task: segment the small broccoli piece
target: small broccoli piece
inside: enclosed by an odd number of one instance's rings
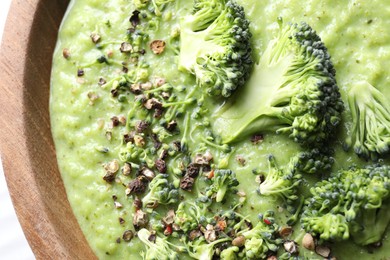
[[[282,242],[282,240],[275,237],[279,226],[275,224],[273,216],[275,214],[271,211],[267,211],[260,219],[256,226],[251,229],[238,232],[237,234],[245,237],[244,251],[239,253],[240,259],[244,258],[249,259],[265,259],[270,252],[270,251],[275,252],[278,250],[279,246]]]
[[[134,0],[133,3],[136,9],[140,9],[146,7],[149,1],[150,0]]]
[[[154,8],[154,11],[157,16],[161,16],[161,13],[163,6],[164,5],[173,1],[174,0],[151,0]]]
[[[175,188],[173,184],[168,181],[168,174],[158,174],[149,184],[149,191],[142,200],[144,206],[151,208],[155,208],[157,205],[161,204],[165,205],[168,204],[177,203],[179,199],[179,191]]]
[[[235,2],[231,0],[194,0],[193,10],[193,14],[183,16],[180,21],[181,32],[180,36],[181,46],[179,57],[179,69],[194,74],[198,85],[207,93],[211,95],[227,97],[231,95],[235,89],[243,86],[248,76],[252,66],[251,49],[250,43],[251,35],[249,31],[249,23],[245,17],[244,9]]]
[[[360,245],[366,245],[373,244],[381,240],[383,236],[390,221],[389,219],[390,213],[390,202],[388,199],[380,208],[366,209],[360,213],[355,221],[351,225],[350,232],[354,242]]]
[[[239,247],[235,246],[230,246],[222,251],[220,255],[221,260],[237,260],[238,258],[237,254],[239,250]]]
[[[317,235],[324,240],[345,240],[352,236],[358,244],[365,245],[380,241],[383,235],[385,228],[390,221],[388,213],[388,206],[385,202],[390,198],[390,166],[383,166],[375,165],[364,168],[359,168],[353,167],[347,170],[341,170],[336,173],[331,175],[329,179],[318,182],[310,191],[312,196],[306,200],[306,204],[301,219],[302,226],[307,232],[311,232]]]
[[[206,260],[213,259],[213,256],[215,252],[215,250],[214,246],[223,242],[229,241],[232,239],[228,237],[224,237],[226,238],[219,238],[211,243],[207,243],[203,238],[197,239],[194,241],[187,242],[186,245],[189,256],[190,256],[195,259]]]
[[[224,198],[227,192],[230,191],[234,191],[234,187],[238,186],[239,184],[238,180],[236,178],[235,173],[228,169],[217,169],[215,170],[214,171],[214,175],[211,179],[212,183],[209,187],[206,188],[206,192],[205,195],[210,198],[214,198],[215,197],[216,202],[221,202]]]
[[[211,135],[209,135],[205,137],[201,136],[200,138],[203,143],[209,147],[212,147],[217,149],[223,152],[228,153],[231,151],[231,147],[227,144],[220,144],[218,139],[217,141],[216,138]]]
[[[293,211],[289,213],[292,213],[292,215],[287,219],[286,224],[290,226],[294,226],[299,219],[304,203],[304,197],[302,196],[293,207]]]
[[[221,137],[224,144],[236,141],[256,132],[269,131],[287,135],[300,144],[316,146],[329,138],[340,121],[340,114],[343,110],[343,105],[335,77],[335,71],[326,48],[317,33],[306,23],[284,25],[280,17],[280,31],[276,39],[272,40],[263,54],[259,63],[255,68],[248,82],[233,98],[214,113],[214,129]]]
[[[309,230],[319,235],[320,238],[326,240],[335,240],[335,241],[348,239],[350,235],[349,232],[349,227],[344,215],[329,213],[319,216],[317,211],[309,212],[306,211],[301,219],[303,228],[308,231]]]
[[[155,237],[155,241],[148,239],[151,238],[152,234],[151,232],[144,228],[140,230],[139,229],[138,233],[138,237],[145,246],[146,248],[146,252],[142,251],[140,255],[144,258],[142,259],[153,260],[174,260],[179,259],[179,256],[177,252],[171,248],[172,244],[170,244],[167,240],[167,238],[162,238],[156,235],[154,235]]]
[[[271,154],[268,158],[269,171],[265,177],[265,180],[260,184],[258,192],[262,195],[268,196],[272,195],[279,196],[286,200],[288,202],[294,201],[298,198],[296,194],[296,190],[298,186],[301,182],[302,178],[301,174],[295,173],[292,171],[287,169],[279,168],[274,157]]]
[[[177,211],[176,209],[175,223],[179,226],[182,231],[187,232],[198,228],[198,225],[201,224],[205,226],[211,222],[211,218],[207,216],[207,208],[208,204],[204,203],[194,203],[185,201],[187,202],[181,202],[178,206]]]
[[[148,90],[144,90],[143,93],[146,94],[152,94],[165,92],[176,93],[180,93],[185,91],[186,89],[186,88],[180,85],[179,86],[173,85],[169,83],[166,83],[158,87],[152,88]]]
[[[119,155],[120,159],[124,162],[134,163],[137,162],[140,164],[145,164],[149,167],[153,167],[154,163],[154,160],[152,159],[153,153],[153,149],[150,147],[142,147],[138,146],[133,143],[129,142],[124,146],[120,149]]]
[[[346,148],[352,147],[357,155],[367,158],[376,158],[377,156],[388,152],[390,148],[390,109],[389,100],[378,90],[367,82],[363,81],[355,83],[353,87],[348,92],[348,101],[353,122],[351,131],[346,141]]]
[[[326,147],[322,147],[320,148],[313,148],[313,149],[301,152],[297,155],[291,158],[288,168],[295,172],[312,174],[320,172],[328,172],[331,168],[334,162],[334,158],[332,157],[334,150]]]

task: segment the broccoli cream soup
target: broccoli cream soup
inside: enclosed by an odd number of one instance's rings
[[[390,259],[390,244],[387,228],[390,217],[390,92],[388,86],[390,79],[390,4],[385,1],[283,0],[109,0],[72,0],[61,27],[53,60],[50,107],[52,128],[59,166],[71,206],[83,232],[95,254],[101,259],[362,259]]]

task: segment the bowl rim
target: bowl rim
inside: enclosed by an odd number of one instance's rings
[[[0,92],[0,105],[1,109],[0,118],[0,153],[9,192],[20,223],[31,248],[37,259],[92,259],[96,258],[89,246],[74,216],[66,196],[65,190],[57,167],[54,147],[50,131],[49,104],[51,59],[57,36],[58,29],[69,0],[31,0],[27,1],[12,1],[10,7],[4,30],[0,53]]]

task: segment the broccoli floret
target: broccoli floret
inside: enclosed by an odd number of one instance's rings
[[[238,258],[237,254],[239,250],[239,247],[235,246],[230,246],[222,251],[220,255],[221,260],[237,260]]]
[[[146,0],[134,0],[133,2],[136,9],[141,9],[147,7],[150,1],[151,2],[153,6],[154,12],[157,16],[161,16],[161,12],[165,4],[167,4],[171,2],[173,2],[173,0],[150,0],[152,1]]]
[[[195,241],[191,241],[186,243],[188,253],[192,258],[197,259],[203,260],[213,259],[213,256],[215,252],[215,250],[214,246],[223,242],[229,241],[232,239],[228,237],[223,237],[225,238],[220,238],[210,243],[208,243],[203,239],[205,238],[196,239]]]
[[[179,69],[185,71],[192,73],[196,77],[197,85],[210,95],[227,97],[231,95],[234,90],[244,85],[252,66],[251,49],[250,43],[251,35],[249,31],[249,23],[246,19],[244,9],[235,2],[231,0],[194,0],[193,10],[193,14],[183,16],[180,21],[181,32],[180,36],[181,46],[179,57]]]
[[[170,247],[174,246],[168,242],[166,238],[162,238],[156,235],[153,235],[153,239],[149,239],[152,237],[152,233],[144,228],[138,231],[138,237],[143,243],[146,247],[146,252],[142,251],[141,255],[143,259],[154,260],[175,260],[180,258],[177,252]]]
[[[359,214],[356,219],[351,225],[350,233],[353,239],[357,244],[362,245],[366,245],[373,244],[381,240],[383,236],[390,221],[389,219],[390,213],[390,202],[388,199],[380,208],[366,209]]]
[[[206,192],[205,195],[210,198],[214,198],[215,197],[216,202],[220,202],[224,199],[225,195],[228,191],[234,191],[234,187],[238,186],[239,184],[238,179],[237,181],[235,173],[228,169],[218,169],[214,170],[214,175],[211,179],[212,183],[209,187],[206,188]]]
[[[346,141],[346,148],[352,147],[357,155],[367,158],[374,158],[389,151],[390,147],[390,109],[389,100],[377,89],[367,82],[363,81],[354,84],[354,86],[348,90],[348,101],[353,122],[351,131]]]
[[[302,225],[305,230],[313,233],[325,240],[344,240],[352,236],[358,244],[365,245],[377,242],[381,239],[390,220],[388,216],[389,211],[388,206],[385,202],[390,196],[390,167],[374,165],[363,168],[359,168],[353,167],[348,170],[342,170],[332,175],[329,179],[318,182],[310,191],[312,196],[307,200],[301,220]]]
[[[194,229],[198,228],[198,224],[207,225],[211,220],[207,215],[207,208],[208,204],[204,203],[194,203],[185,201],[187,202],[181,202],[178,206],[175,217],[175,223],[179,226],[182,231],[187,232]]]
[[[173,1],[174,0],[152,0],[153,8],[154,6],[154,11],[157,16],[161,16],[161,11],[163,7],[163,5],[164,5]]]
[[[340,114],[343,110],[343,105],[335,77],[335,71],[326,48],[317,34],[307,23],[285,25],[279,17],[280,31],[276,39],[272,40],[263,54],[259,63],[255,68],[247,84],[237,92],[233,99],[215,112],[214,130],[220,135],[224,143],[234,142],[256,132],[267,131],[286,134],[295,141],[301,144],[317,145],[323,143],[333,132],[340,120]]]
[[[334,158],[332,156],[334,152],[333,149],[325,147],[321,147],[319,148],[314,148],[310,150],[299,152],[296,156],[292,157],[289,163],[289,169],[295,172],[312,174],[320,172],[328,172],[331,168],[334,162]]]
[[[154,162],[153,158],[152,160],[153,152],[152,148],[148,147],[141,147],[131,142],[129,142],[124,146],[120,149],[119,156],[122,161],[132,163],[136,162],[140,164],[145,164],[149,167],[153,167],[154,163]]]
[[[244,249],[243,251],[239,253],[240,259],[244,258],[249,259],[265,259],[270,252],[270,251],[275,252],[278,250],[279,246],[282,242],[282,240],[275,237],[279,226],[275,224],[273,216],[275,214],[271,211],[267,211],[264,215],[262,215],[259,222],[252,229],[246,230],[241,231],[236,234],[239,236],[244,236],[245,240]]]
[[[308,231],[309,230],[314,233],[319,235],[320,238],[326,240],[344,240],[348,239],[350,235],[349,232],[349,227],[344,215],[329,213],[323,215],[319,215],[318,211],[314,211],[310,212],[309,211],[305,211],[301,219],[303,228]]]
[[[281,168],[278,167],[274,156],[270,155],[268,159],[269,170],[266,176],[264,181],[260,183],[258,192],[262,195],[268,196],[271,195],[280,196],[288,202],[290,202],[297,199],[296,190],[298,186],[302,180],[302,175],[290,170]]]
[[[173,184],[168,181],[168,174],[158,174],[149,184],[149,191],[142,200],[144,206],[151,208],[154,208],[160,204],[166,205],[167,204],[177,203],[179,199],[179,191],[175,188]]]
[[[330,170],[334,162],[332,155],[333,149],[321,147],[323,148],[315,148],[299,152],[289,160],[289,164],[283,167],[279,167],[276,162],[274,156],[270,155],[268,158],[269,171],[265,174],[265,179],[260,184],[258,191],[261,195],[270,196],[278,196],[284,199],[287,204],[290,204],[298,198],[297,194],[298,186],[303,182],[302,174],[307,173],[311,174],[321,172],[326,172]]]

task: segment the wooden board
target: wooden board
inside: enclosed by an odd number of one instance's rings
[[[87,243],[71,210],[57,166],[55,153],[50,130],[50,124],[48,108],[49,103],[51,58],[61,20],[68,4],[69,0],[13,0],[4,33],[0,56],[0,149],[7,183],[15,209],[28,241],[37,259],[96,259]]]

